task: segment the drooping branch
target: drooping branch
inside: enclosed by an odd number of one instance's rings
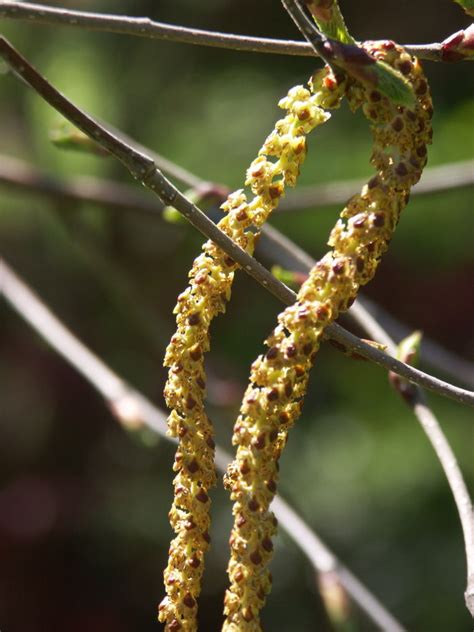
[[[123,34],[142,37],[249,52],[267,53],[311,57],[316,54],[309,43],[302,41],[280,40],[215,32],[156,22],[146,18],[139,18],[70,10],[31,3],[2,0],[0,4],[0,18],[24,20],[38,24],[57,26],[58,25],[97,31]],[[406,45],[406,50],[421,59],[433,61],[443,61],[443,45],[439,43]]]
[[[116,374],[100,359],[75,337],[41,300],[19,277],[7,264],[4,260],[0,259],[0,293],[20,316],[60,355],[80,373],[104,398],[113,414],[122,425],[132,430],[144,425],[168,441],[175,442],[167,433],[166,415],[141,394]],[[282,527],[306,556],[317,573],[335,573],[348,593],[373,622],[380,628],[392,632],[403,632],[403,628],[368,589],[345,567],[301,518],[281,497],[277,496],[272,507]],[[216,465],[221,472],[225,472],[232,457],[218,446],[216,452]]]
[[[418,386],[411,384],[405,384],[396,377],[392,382],[404,401],[412,411],[429,440],[443,470],[452,494],[460,519],[464,541],[467,573],[467,586],[465,594],[467,608],[474,618],[474,515],[472,501],[461,471],[454,453],[444,433],[438,420],[428,404],[423,391]],[[388,351],[394,356],[398,355],[398,348],[394,341],[365,308],[360,304],[354,306],[359,314],[359,320],[363,325],[366,332],[375,340],[385,345]]]
[[[157,201],[152,201],[134,187],[111,180],[86,176],[78,176],[64,181],[51,174],[43,172],[33,165],[6,155],[0,155],[0,184],[44,195],[53,199],[60,199],[78,203],[90,203],[116,210],[136,211],[148,214],[157,214],[163,206]],[[363,184],[363,180],[350,179],[303,187],[289,193],[288,197],[281,202],[275,213],[309,210],[345,203]],[[419,183],[412,188],[411,197],[439,193],[474,185],[474,160],[466,160],[426,168]],[[176,174],[176,179],[184,180],[187,185],[198,188],[204,186],[206,182],[187,171],[179,176],[174,163],[160,156],[162,163],[167,166],[159,168],[171,175]],[[156,163],[158,154],[150,153]],[[147,151],[143,146],[142,151]]]
[[[293,212],[304,209],[311,209],[344,203],[361,187],[364,181],[357,179],[330,182],[313,186],[301,187],[290,194],[277,210],[278,213],[289,211]],[[424,169],[421,180],[412,188],[411,197],[419,195],[427,195],[459,188],[468,187],[474,185],[474,160],[458,161]]]
[[[0,184],[41,195],[60,201],[69,201],[74,204],[89,203],[115,211],[140,212],[157,217],[164,206],[158,201],[153,201],[133,187],[110,180],[88,177],[74,177],[65,181],[52,174],[44,172],[25,162],[2,155],[0,159]],[[265,258],[276,264],[307,272],[316,262],[293,242],[268,223],[263,229],[263,234],[258,247]],[[427,194],[439,190],[449,190],[453,188],[467,186],[473,182],[472,160],[467,162],[451,163],[425,170],[422,181],[412,189],[412,194]],[[432,367],[442,371],[468,385],[474,386],[474,365],[425,336],[420,358]],[[311,196],[313,206],[345,202],[361,185],[358,180],[350,180],[308,187],[308,203]],[[364,328],[357,305],[361,304],[399,339],[405,338],[411,329],[399,322],[382,308],[365,297],[360,296],[347,315]],[[186,178],[186,183],[196,183],[198,187],[207,183],[194,174],[180,175]],[[161,156],[161,161],[172,166],[172,173],[179,173],[178,166]],[[294,194],[282,204],[289,209],[293,203]],[[317,190],[321,192],[321,199],[316,197]]]
[[[11,46],[4,37],[0,37],[0,55],[14,72],[18,75],[62,115],[124,164],[133,177],[137,179],[160,198],[162,202],[177,209],[198,230],[212,240],[260,284],[285,304],[294,303],[296,296],[294,292],[275,278],[270,272],[255,259],[250,256],[226,235],[201,211],[164,177],[150,156],[136,150],[76,106],[41,76],[35,68]],[[328,336],[346,350],[350,350],[395,373],[419,385],[462,403],[474,406],[474,393],[440,380],[399,361],[361,340],[334,323],[325,329]]]

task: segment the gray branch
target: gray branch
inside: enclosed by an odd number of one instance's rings
[[[14,272],[4,260],[0,259],[0,292],[23,319],[60,355],[80,373],[104,398],[113,414],[119,422],[129,429],[139,428],[142,424],[169,441],[176,442],[167,433],[166,415],[141,394],[116,374],[71,333],[41,300]],[[276,496],[272,506],[281,526],[306,556],[317,573],[335,572],[348,593],[374,623],[381,629],[391,632],[404,632],[403,628],[368,589],[345,567],[302,519],[280,496]],[[216,447],[216,465],[221,472],[225,472],[232,457],[219,447]]]
[[[103,32],[108,32],[199,45],[249,52],[268,53],[312,57],[316,55],[311,45],[307,42],[254,37],[209,31],[156,22],[146,17],[134,18],[130,17],[71,10],[24,2],[0,0],[0,18],[22,20],[47,25],[58,25]],[[421,59],[433,61],[442,61],[441,43],[406,45],[406,50]]]
[[[293,291],[274,277],[265,267],[243,250],[224,233],[195,205],[186,198],[170,181],[165,178],[150,156],[132,147],[71,102],[55,88],[23,57],[14,49],[4,37],[0,36],[0,55],[14,72],[36,91],[48,103],[99,145],[121,161],[133,177],[140,181],[164,203],[175,208],[199,231],[213,241],[259,283],[281,301],[288,305],[294,303],[297,297]],[[464,404],[474,406],[474,392],[453,385],[423,372],[399,361],[344,330],[340,325],[334,323],[326,328],[325,333],[341,347],[356,353],[412,382]]]
[[[440,463],[451,491],[460,519],[464,541],[467,572],[467,587],[465,593],[466,606],[474,618],[474,517],[472,501],[461,471],[454,453],[435,415],[428,405],[423,391],[415,385],[410,385],[408,393],[401,388],[397,389],[403,400],[413,412],[429,440]],[[388,351],[393,355],[397,355],[397,345],[387,333],[363,306],[355,304],[353,308],[357,311],[359,321],[370,336],[387,347]]]

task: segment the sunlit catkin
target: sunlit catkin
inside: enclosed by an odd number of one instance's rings
[[[203,247],[203,253],[195,260],[189,275],[189,287],[179,296],[175,310],[177,327],[166,352],[165,365],[170,368],[164,395],[171,412],[168,422],[170,435],[178,438],[179,444],[175,458],[174,501],[169,516],[176,535],[170,546],[168,565],[163,576],[167,595],[159,606],[159,620],[165,623],[166,630],[192,631],[196,629],[197,600],[204,564],[204,555],[210,540],[209,490],[215,482],[213,427],[204,410],[205,380],[203,357],[210,347],[209,330],[212,319],[224,310],[230,296],[234,273],[238,265],[209,240]],[[250,203],[242,189],[232,193],[222,207],[226,213],[218,227],[249,253],[253,253],[257,233],[283,195],[286,186],[294,186],[306,154],[306,135],[330,117],[322,106],[332,106],[338,103],[344,91],[334,78],[327,78],[331,89],[323,93],[313,93],[301,86],[294,87],[278,105],[288,112],[277,124],[248,170],[246,182],[254,196]]]
[[[377,174],[348,202],[330,236],[329,245],[333,248],[315,266],[299,291],[297,301],[278,316],[278,324],[267,340],[268,351],[252,364],[250,380],[234,430],[233,442],[237,447],[236,460],[229,466],[226,482],[233,501],[234,524],[230,540],[231,554],[228,570],[230,585],[225,598],[225,621],[223,629],[228,632],[261,631],[259,612],[272,585],[268,565],[272,552],[272,538],[276,529],[276,521],[269,508],[277,488],[278,462],[290,428],[300,414],[309,374],[325,327],[352,304],[359,288],[373,277],[381,255],[386,250],[403,208],[408,200],[410,187],[418,181],[426,161],[426,146],[430,141],[432,108],[428,85],[418,61],[391,42],[369,42],[364,45],[368,52],[399,70],[412,85],[417,101],[412,110],[393,104],[377,90],[364,88],[352,80],[347,84],[346,95],[353,110],[360,106],[370,122],[373,136],[372,162]],[[316,95],[324,83],[325,70],[315,76],[313,86]]]

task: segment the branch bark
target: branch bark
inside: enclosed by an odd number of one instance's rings
[[[149,38],[249,52],[315,57],[315,52],[308,42],[254,37],[209,31],[156,22],[144,17],[134,18],[130,17],[71,10],[24,2],[1,0],[0,5],[0,18],[22,20],[44,25],[73,27],[95,31],[116,33]],[[428,44],[405,45],[406,50],[421,59],[442,62],[442,46],[439,42]]]
[[[121,424],[132,430],[144,425],[168,441],[175,442],[167,433],[166,415],[141,394],[115,373],[72,334],[29,287],[23,282],[4,260],[0,259],[0,297],[2,293],[16,312],[60,355],[80,373],[104,398],[112,413]],[[404,628],[385,608],[369,590],[349,571],[291,507],[279,495],[274,499],[273,509],[281,526],[306,556],[317,573],[333,572],[337,574],[341,583],[354,600],[374,623],[381,629],[391,632],[403,632]],[[231,456],[219,447],[216,447],[216,465],[222,473],[226,472]]]
[[[257,260],[250,256],[226,235],[195,205],[186,198],[170,181],[165,178],[150,156],[135,149],[72,103],[46,80],[24,57],[14,49],[4,37],[0,36],[0,55],[14,72],[36,91],[48,103],[99,145],[121,161],[133,177],[138,180],[159,197],[164,204],[174,207],[198,230],[207,237],[211,239],[259,283],[285,304],[292,304],[296,299],[296,294],[289,288],[278,280],[263,266]],[[327,335],[344,349],[348,349],[389,370],[419,385],[462,403],[474,406],[474,392],[450,384],[401,362],[366,343],[341,327],[336,322],[326,328]]]

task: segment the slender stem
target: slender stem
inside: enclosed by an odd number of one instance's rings
[[[167,434],[166,415],[141,394],[116,374],[71,333],[39,298],[1,258],[0,261],[0,292],[21,317],[26,320],[41,337],[49,343],[51,347],[69,363],[103,396],[115,417],[126,427],[132,429],[145,425],[165,439],[174,443],[175,439]],[[404,629],[365,586],[344,566],[302,519],[281,497],[277,496],[274,501],[273,509],[283,529],[307,557],[317,573],[334,572],[339,576],[341,583],[354,600],[375,624],[384,630],[391,632],[403,632]],[[219,447],[216,447],[216,465],[221,472],[225,472],[232,457]]]
[[[330,57],[326,55],[325,45],[327,44],[327,38],[317,27],[315,23],[311,21],[303,10],[298,0],[282,0],[283,5],[295,24],[307,41],[312,47],[316,55],[318,55],[330,65],[332,61]]]
[[[0,36],[0,56],[5,60],[12,70],[68,120],[122,162],[131,174],[161,199],[164,204],[175,207],[199,231],[213,241],[259,283],[285,304],[293,304],[297,295],[289,288],[278,280],[263,266],[243,250],[217,227],[198,207],[191,202],[169,181],[161,173],[150,156],[131,147],[126,143],[72,103],[36,71],[31,64],[14,49],[4,37]],[[401,362],[366,343],[341,327],[336,322],[326,328],[328,336],[344,347],[401,376],[412,382],[462,403],[474,406],[474,392],[452,385]]]
[[[40,171],[34,166],[15,158],[0,153],[0,183],[23,190],[29,190],[52,197],[70,201],[96,204],[118,210],[136,211],[156,214],[163,206],[142,194],[134,187],[111,180],[82,176],[63,181],[50,174]],[[360,179],[350,179],[303,187],[288,194],[274,212],[296,212],[345,203],[365,182]],[[420,181],[412,188],[411,197],[470,187],[474,184],[474,160],[466,160],[426,168]],[[157,153],[148,150],[128,137],[127,143],[143,152],[148,152],[160,169],[190,187],[201,188],[208,183],[187,170],[179,171],[179,166]],[[121,138],[127,138],[123,133]]]
[[[465,593],[466,606],[474,618],[474,515],[472,503],[468,490],[455,456],[449,443],[437,419],[427,404],[423,391],[415,387],[415,394],[413,403],[409,404],[433,447],[447,479],[460,519],[464,540],[467,570],[467,585]]]
[[[138,192],[136,188],[113,181],[80,176],[63,181],[48,173],[43,172],[20,160],[0,155],[0,183],[21,190],[42,194],[55,200],[64,200],[76,203],[89,203],[117,211],[141,212],[158,217],[163,206],[157,201],[151,200],[145,195]],[[260,252],[269,260],[289,269],[308,271],[316,262],[293,242],[270,224],[266,224],[258,246]],[[474,365],[446,349],[434,341],[424,336],[421,354],[421,359],[432,367],[443,371],[467,385],[474,386]],[[423,181],[426,186],[426,191],[417,191],[421,193],[432,191],[431,185],[435,187],[444,183],[447,188],[466,185],[472,177],[472,171],[466,168],[474,162],[454,163],[428,169]],[[365,297],[359,296],[355,304],[348,313],[353,320],[364,326],[356,306],[360,304],[369,312],[400,340],[408,335],[411,329],[402,324],[380,307]],[[333,183],[336,190],[347,184],[347,193],[342,201],[347,200],[356,188],[356,180],[345,183]],[[190,174],[198,186],[203,186],[205,182],[193,174]],[[448,173],[452,173],[453,181],[448,177]],[[333,198],[330,203],[336,203],[337,199]],[[172,164],[175,173],[177,165]],[[457,172],[460,179],[454,179]]]
[[[444,472],[456,505],[460,519],[464,540],[466,556],[467,574],[466,605],[474,618],[474,516],[472,502],[467,487],[453,451],[436,417],[428,405],[423,391],[418,387],[413,385],[409,396],[403,396],[402,390],[398,390],[403,400],[413,412],[429,440]],[[393,340],[366,309],[360,304],[354,306],[358,314],[358,320],[373,339],[387,346],[388,351],[394,355],[398,352],[397,346]]]
[[[314,186],[302,187],[288,195],[275,212],[293,212],[304,209],[314,209],[319,207],[345,203],[356,191],[361,189],[365,181],[357,179],[341,181],[336,181]],[[428,168],[424,171],[420,181],[411,189],[411,196],[422,195],[427,195],[459,188],[468,187],[474,185],[474,159],[450,163]]]
[[[2,0],[0,4],[0,18],[24,20],[39,24],[56,26],[60,25],[95,31],[109,32],[191,44],[208,46],[241,51],[313,57],[315,53],[311,44],[301,41],[281,40],[238,35],[208,31],[155,22],[147,18],[139,18],[70,10],[31,3]],[[421,59],[433,61],[442,61],[441,43],[406,45],[406,50]]]
[[[77,176],[68,180],[64,181],[25,162],[0,154],[0,184],[7,185],[21,191],[32,191],[56,200],[72,202],[75,204],[86,203],[103,206],[115,211],[124,211],[139,212],[148,215],[160,216],[163,206],[161,202],[142,193],[135,187],[103,178],[99,179],[87,176]]]

